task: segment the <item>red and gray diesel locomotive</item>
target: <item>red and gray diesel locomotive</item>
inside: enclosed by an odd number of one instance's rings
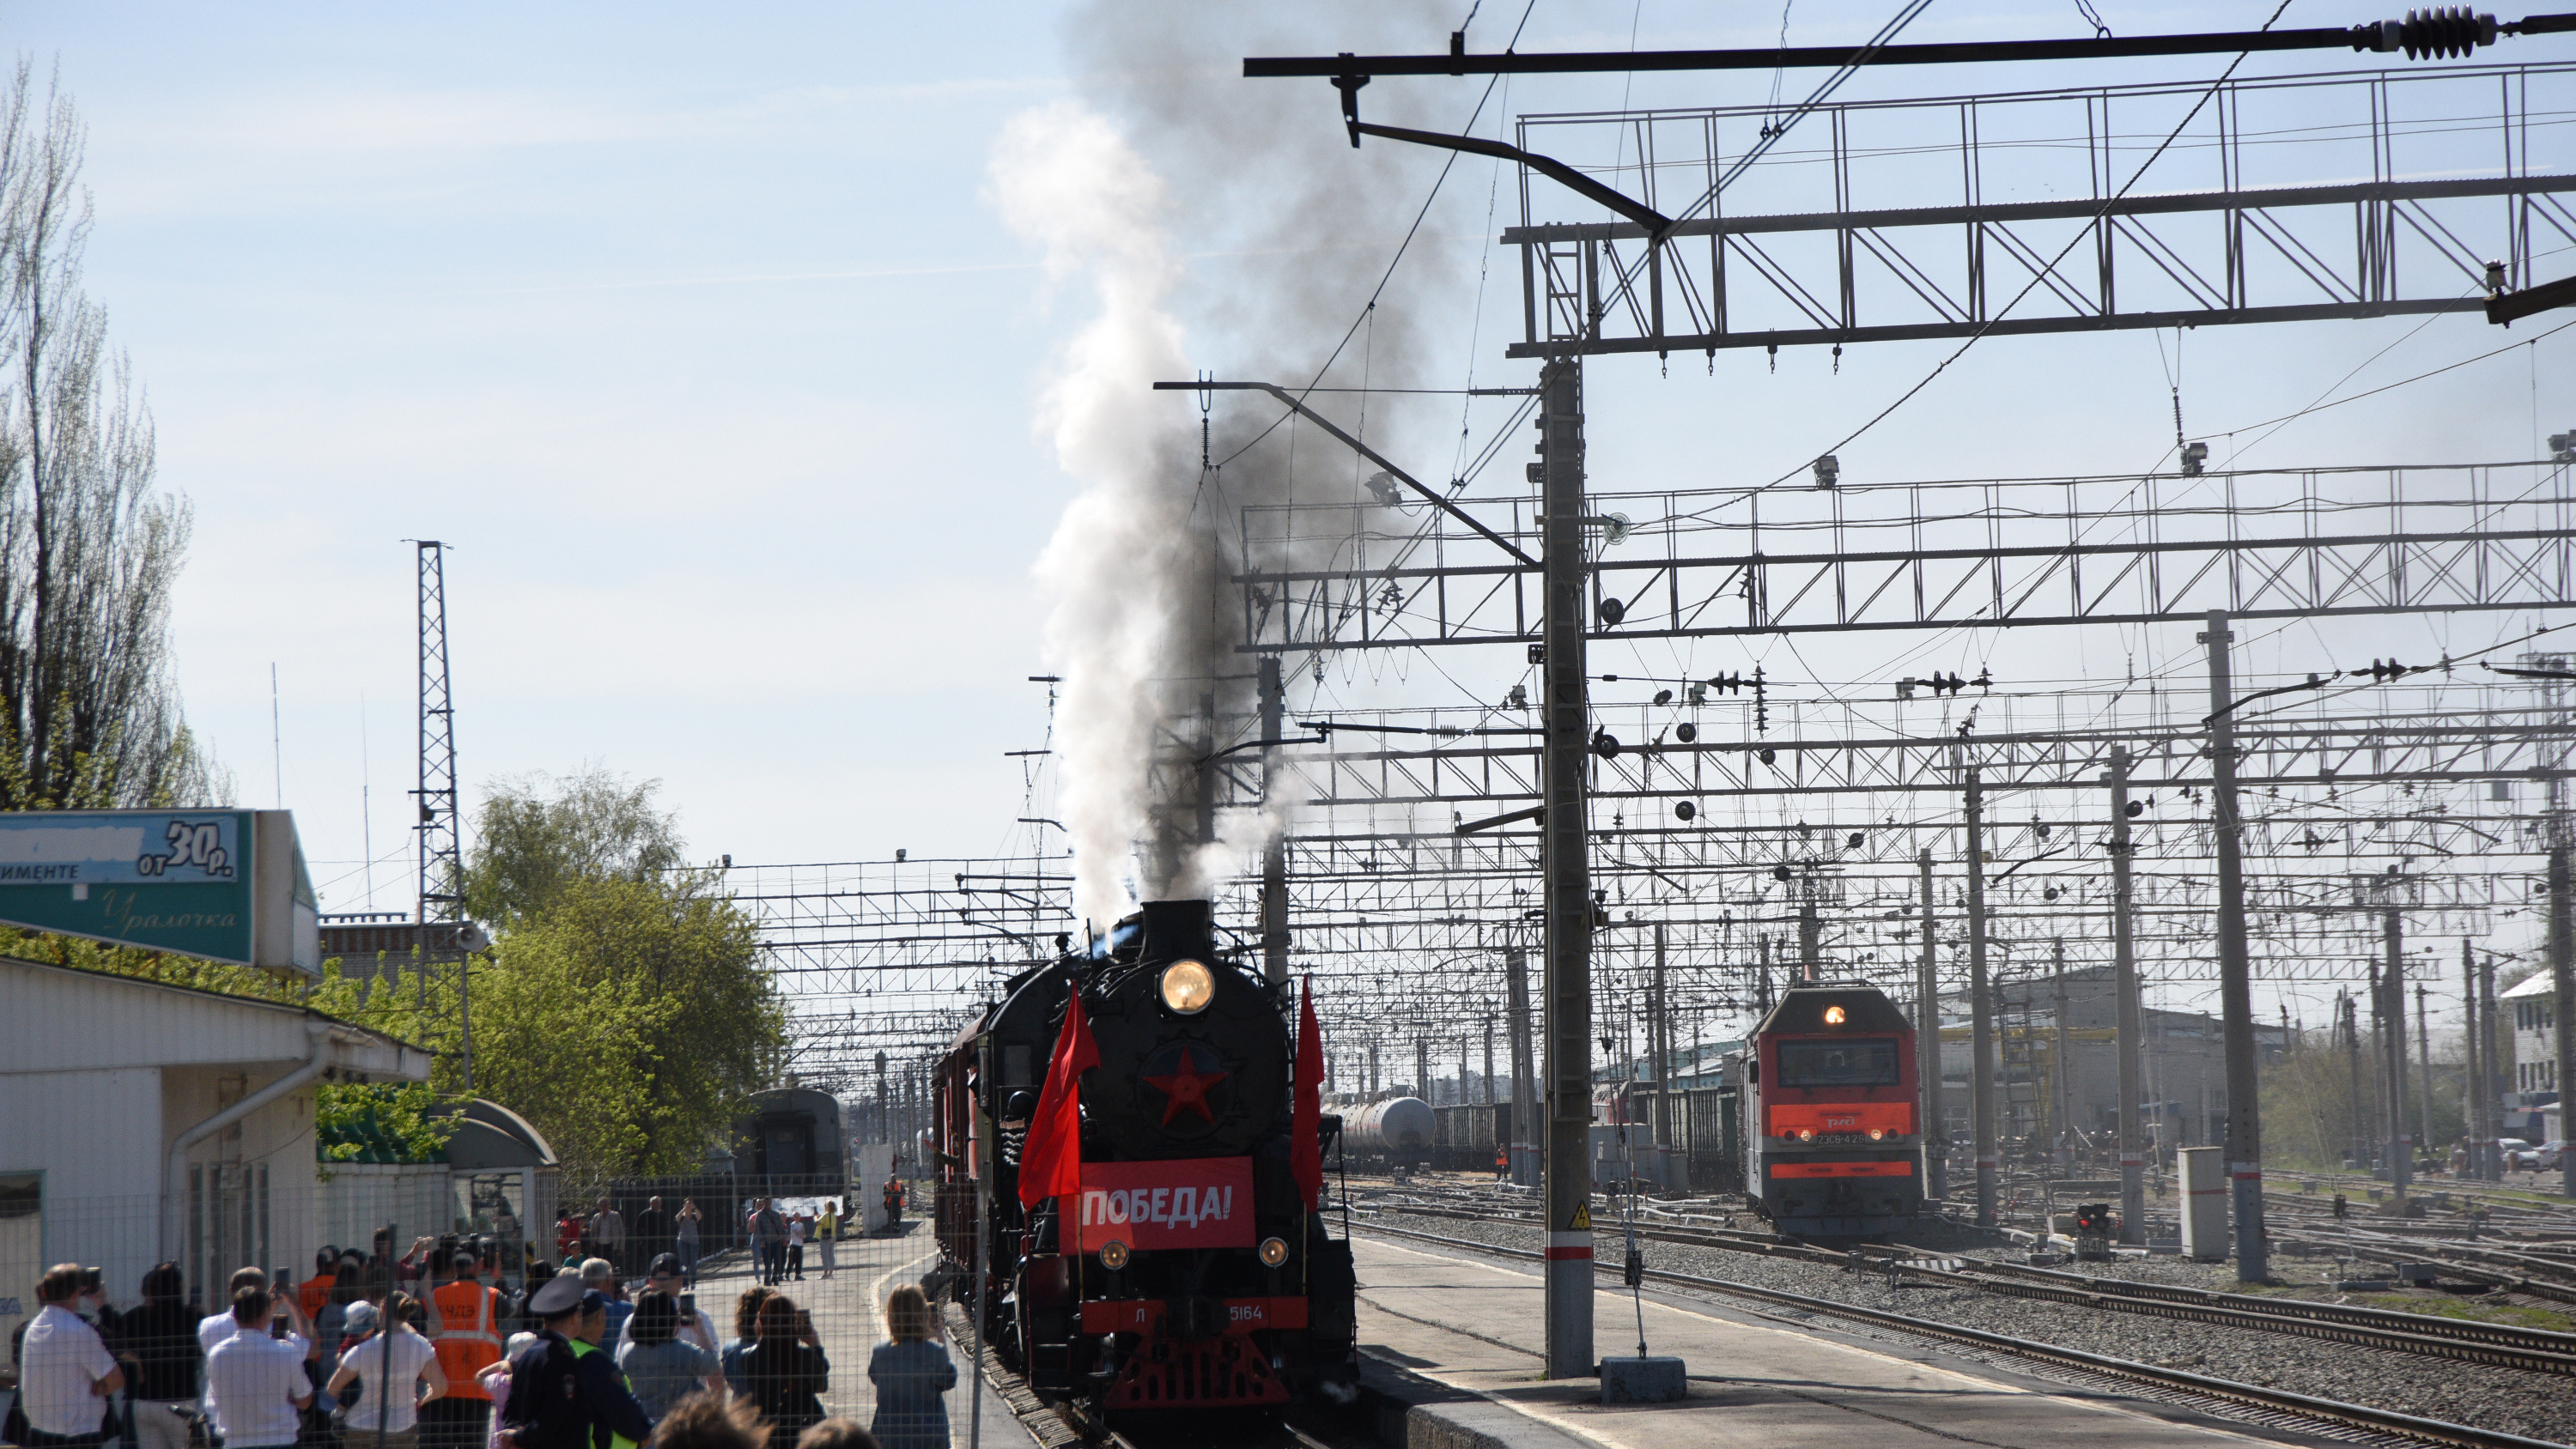
[[[1333,1236],[1291,1167],[1293,1039],[1289,993],[1218,953],[1207,901],[1150,902],[1091,953],[1068,952],[1011,980],[1001,998],[957,1037],[939,1066],[937,1228],[945,1267],[961,1303],[975,1303],[979,1215],[990,1269],[983,1287],[991,1339],[1037,1390],[1113,1410],[1279,1406],[1312,1394],[1346,1399],[1355,1377],[1355,1283],[1348,1240]],[[1022,1206],[1018,1179],[1055,1049],[1077,992],[1099,1063],[1079,1075],[1079,1189]]]
[[[1799,985],[1786,990],[1755,1032],[1745,1063],[1746,1191],[1756,1210],[1786,1236],[1863,1238],[1909,1227],[1923,1207],[1923,1140],[1919,1120],[1915,1032],[1903,1013],[1880,990],[1862,983]]]

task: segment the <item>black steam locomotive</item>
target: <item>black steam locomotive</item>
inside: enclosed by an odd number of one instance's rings
[[[1207,901],[1150,902],[1092,954],[1070,953],[1012,979],[1002,999],[956,1037],[939,1067],[937,1228],[946,1271],[961,1303],[976,1302],[979,1216],[990,1267],[983,1289],[990,1338],[1040,1392],[1085,1399],[1103,1410],[1273,1406],[1316,1393],[1344,1399],[1355,1375],[1355,1284],[1349,1242],[1335,1238],[1297,1184],[1291,1165],[1293,1038],[1288,995],[1217,953]],[[1080,1190],[1022,1209],[1017,1173],[1072,993],[1079,991],[1100,1061],[1080,1077]]]

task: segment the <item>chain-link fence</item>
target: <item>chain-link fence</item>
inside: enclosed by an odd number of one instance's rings
[[[900,1288],[919,1285],[939,1259],[920,1184],[885,1172],[861,1193],[849,1178],[706,1178],[612,1183],[571,1212],[551,1201],[552,1185],[505,1174],[493,1182],[443,1168],[330,1166],[289,1186],[283,1164],[193,1168],[169,1204],[155,1198],[68,1200],[0,1185],[0,1331],[13,1333],[36,1313],[36,1282],[53,1262],[96,1266],[104,1303],[93,1319],[134,1380],[109,1417],[110,1449],[179,1449],[203,1384],[199,1318],[225,1310],[237,1270],[257,1266],[283,1287],[290,1330],[319,1346],[309,1369],[320,1389],[368,1336],[364,1320],[397,1292],[419,1301],[415,1321],[450,1379],[449,1402],[418,1415],[419,1449],[484,1449],[491,1401],[475,1399],[475,1375],[536,1326],[523,1304],[544,1280],[603,1258],[610,1305],[597,1347],[617,1357],[637,1397],[657,1420],[691,1394],[713,1392],[758,1403],[785,1444],[819,1416],[847,1415],[913,1444],[946,1444],[945,1424],[963,1428],[972,1379],[933,1307],[903,1326],[918,1343],[893,1344],[886,1311]],[[364,1391],[364,1375],[308,1415],[302,1449],[368,1449],[376,1435],[350,1428],[346,1399]],[[452,1259],[460,1246],[470,1255],[473,1282],[489,1289],[490,1324],[477,1323],[475,1288],[456,1284]],[[147,1302],[145,1276],[163,1262],[177,1265],[155,1298]],[[615,1221],[596,1215],[603,1196]],[[176,1446],[161,1430],[180,1424]]]

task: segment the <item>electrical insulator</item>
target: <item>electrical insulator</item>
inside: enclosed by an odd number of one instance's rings
[[[2402,49],[2409,59],[2465,57],[2481,46],[2493,46],[2499,30],[2495,17],[2455,6],[2409,11],[2404,19],[2356,27],[2352,46],[2357,50],[2366,48],[2383,53]]]
[[[1752,685],[1756,703],[1755,721],[1757,733],[1767,733],[1767,691],[1762,668],[1757,666],[1753,678]],[[1769,762],[1768,752],[1765,751],[1765,763]]]

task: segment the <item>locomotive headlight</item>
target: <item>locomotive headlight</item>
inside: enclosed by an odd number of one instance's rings
[[[1110,1240],[1102,1245],[1099,1256],[1105,1269],[1115,1271],[1122,1269],[1128,1263],[1130,1256],[1129,1246],[1124,1241]]]
[[[1259,1256],[1262,1263],[1268,1268],[1279,1268],[1288,1257],[1288,1246],[1282,1238],[1272,1237],[1263,1241],[1259,1248]]]
[[[1167,966],[1160,979],[1160,993],[1163,1004],[1176,1014],[1193,1015],[1206,1009],[1213,999],[1215,982],[1210,968],[1199,961],[1184,959]]]
[[[1839,1026],[1845,1023],[1847,1017],[1844,1007],[1838,1004],[1827,1006],[1823,1014],[1823,1021],[1828,1026]]]
[[[1801,1142],[1811,1142],[1815,1135],[1812,1129],[1800,1129],[1797,1134],[1798,1138]]]
[[[1867,1134],[1870,1140],[1875,1141],[1883,1140],[1886,1130],[1879,1128],[1870,1128]]]

